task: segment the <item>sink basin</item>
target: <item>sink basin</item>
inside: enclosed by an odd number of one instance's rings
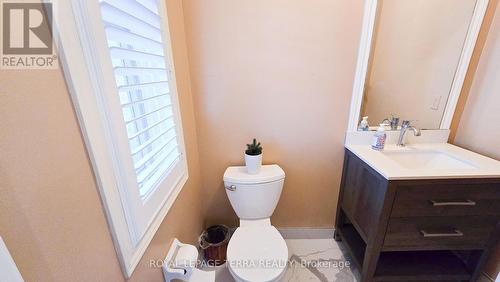
[[[410,144],[404,147],[400,147],[390,143],[385,146],[384,150],[380,151],[373,150],[371,146],[367,144],[347,144],[345,148],[388,180],[440,179],[473,178],[500,178],[500,161],[495,160],[457,146],[446,143],[420,143]]]
[[[401,166],[407,169],[422,169],[422,168],[435,170],[464,169],[476,169],[476,167],[469,163],[442,152],[429,150],[403,150],[399,151],[384,151],[383,154],[391,160],[397,163]]]

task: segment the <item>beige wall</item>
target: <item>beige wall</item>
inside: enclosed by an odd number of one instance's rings
[[[120,281],[124,279],[120,269],[83,141],[61,70],[47,71],[9,71],[1,70],[0,76],[0,233],[26,281]],[[183,26],[182,0],[168,1],[171,31],[173,38],[174,60],[176,67],[190,178],[158,231],[133,275],[131,281],[164,281],[160,269],[148,268],[149,259],[163,258],[173,237],[194,243],[202,227],[200,204],[200,179],[196,135]]]
[[[484,48],[479,61],[464,110],[461,116],[455,138],[454,143],[460,146],[491,157],[500,160],[500,148],[497,141],[500,140],[500,79],[500,40],[500,6],[496,6],[496,12],[492,21]],[[496,250],[486,269],[492,278],[500,271],[500,246],[497,246]]]
[[[57,71],[0,71],[0,115],[1,119],[0,134],[0,233],[26,281],[63,281],[79,276],[82,280],[113,280],[121,277],[121,273],[99,199],[89,163],[61,72]]]
[[[372,58],[365,91],[363,116],[369,116],[369,120],[372,126],[377,125],[384,119],[389,117],[393,114],[407,120],[413,120],[416,126],[423,129],[435,129],[439,128],[465,39],[475,6],[476,0],[403,1],[398,0],[380,0],[378,19],[373,41]]]
[[[223,186],[222,177],[226,166],[242,164],[245,145],[255,136],[262,142],[264,149],[264,163],[277,163],[283,167],[286,173],[285,187],[272,221],[279,227],[333,227],[343,158],[343,145],[362,21],[363,1],[340,1],[322,0],[318,1],[294,0],[264,1],[191,0],[184,3],[185,21],[198,132],[200,159],[202,169],[203,197],[206,224],[222,223],[237,226],[237,218],[228,201]]]

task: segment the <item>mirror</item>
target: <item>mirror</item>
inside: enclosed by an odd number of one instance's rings
[[[422,129],[440,129],[445,111],[456,75],[463,57],[464,49],[473,18],[477,0],[378,0],[373,27],[370,55],[367,63],[364,89],[358,121],[358,126],[362,116],[368,116],[369,130],[375,130],[386,118],[399,117],[399,126],[402,120],[411,120],[413,125]],[[387,120],[386,129],[391,129]],[[392,130],[398,129],[393,125]]]

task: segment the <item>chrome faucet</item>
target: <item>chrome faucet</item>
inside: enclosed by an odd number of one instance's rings
[[[401,128],[399,138],[397,144],[397,146],[405,146],[404,141],[404,137],[407,130],[412,130],[415,136],[420,136],[421,134],[420,129],[417,128],[410,125],[410,121],[406,120],[404,120],[401,125]]]
[[[383,124],[390,125],[391,129],[392,130],[396,130],[398,129],[399,121],[399,117],[397,117],[393,115],[391,115],[391,119],[387,118],[385,118],[382,122]]]

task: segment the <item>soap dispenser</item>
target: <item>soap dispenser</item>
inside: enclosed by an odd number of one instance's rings
[[[387,136],[385,132],[385,124],[381,123],[379,126],[373,137],[372,145],[372,149],[380,151],[384,149],[385,145],[386,138]]]
[[[368,117],[369,116],[364,116],[363,118],[362,116],[362,121],[361,121],[359,126],[358,129],[363,131],[367,131],[369,130]]]

